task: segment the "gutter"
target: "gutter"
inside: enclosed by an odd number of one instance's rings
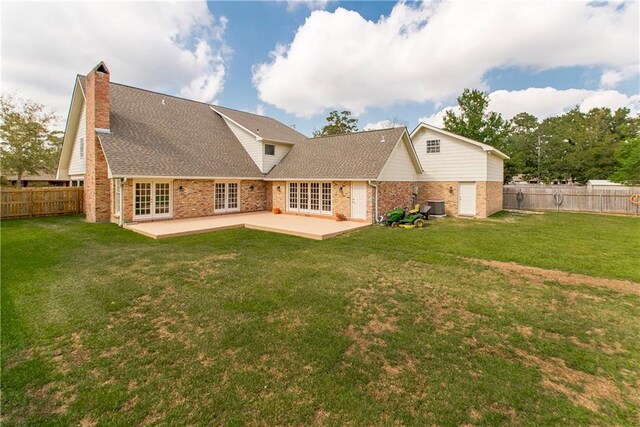
[[[371,186],[375,188],[375,200],[374,211],[375,215],[374,220],[374,224],[377,223],[378,223],[378,185],[373,183],[372,181],[368,181],[368,184]]]

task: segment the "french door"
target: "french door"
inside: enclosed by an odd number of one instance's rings
[[[331,187],[331,182],[288,182],[288,189],[287,211],[293,212],[317,214],[322,215],[332,215],[332,210]]]
[[[172,198],[171,182],[135,182],[134,189],[134,219],[153,219],[170,218],[172,214],[171,206]]]
[[[237,212],[240,210],[239,197],[239,182],[215,182],[214,207],[215,213],[222,213]]]

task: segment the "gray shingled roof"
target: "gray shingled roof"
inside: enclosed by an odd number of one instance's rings
[[[353,133],[307,139],[303,144],[296,144],[281,162],[272,169],[267,176],[268,179],[376,179],[380,174],[395,146],[405,130],[405,127]]]
[[[301,133],[272,118],[255,114],[213,105],[212,107],[222,114],[239,124],[253,133],[267,140],[295,143],[303,141],[308,138]]]
[[[209,105],[114,83],[110,85],[110,134],[98,134],[113,176],[222,177],[254,178],[264,176],[219,114],[215,113]],[[84,87],[84,78],[80,76],[81,83]]]

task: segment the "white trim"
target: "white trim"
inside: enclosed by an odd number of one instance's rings
[[[111,179],[121,178],[132,179],[137,180],[146,179],[169,180],[230,180],[234,181],[241,180],[264,180],[264,177],[212,177],[190,176],[158,176],[136,175],[116,175],[110,174],[108,177]]]
[[[410,136],[412,138],[423,128],[434,131],[459,140],[482,148],[485,152],[496,155],[496,156],[505,160],[511,158],[497,149],[489,145],[468,138],[422,122],[420,122],[416,128],[412,131]]]
[[[305,182],[325,182],[348,181],[358,181],[367,182],[371,180],[375,180],[378,179],[374,177],[370,178],[312,178],[297,177],[293,178],[263,178],[262,180],[270,182],[290,181]]]
[[[58,161],[58,166],[56,172],[56,179],[61,179],[65,180],[69,178],[68,172],[74,143],[77,131],[77,127],[81,113],[82,105],[86,98],[79,80],[79,76],[76,76],[72,93],[72,97],[65,126],[63,141],[60,157]],[[74,132],[70,132],[70,127],[73,127]],[[78,102],[80,102],[80,106],[76,107]],[[62,167],[63,163],[66,164],[64,168]],[[86,135],[85,137],[85,145],[86,143]]]

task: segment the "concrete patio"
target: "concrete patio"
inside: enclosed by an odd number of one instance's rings
[[[281,214],[277,215],[270,212],[253,212],[187,219],[171,220],[133,224],[125,224],[125,228],[152,238],[157,239],[203,233],[227,229],[245,227],[251,229],[280,233],[318,240],[323,240],[371,225],[365,222],[345,221],[338,222],[330,218],[320,218]]]

